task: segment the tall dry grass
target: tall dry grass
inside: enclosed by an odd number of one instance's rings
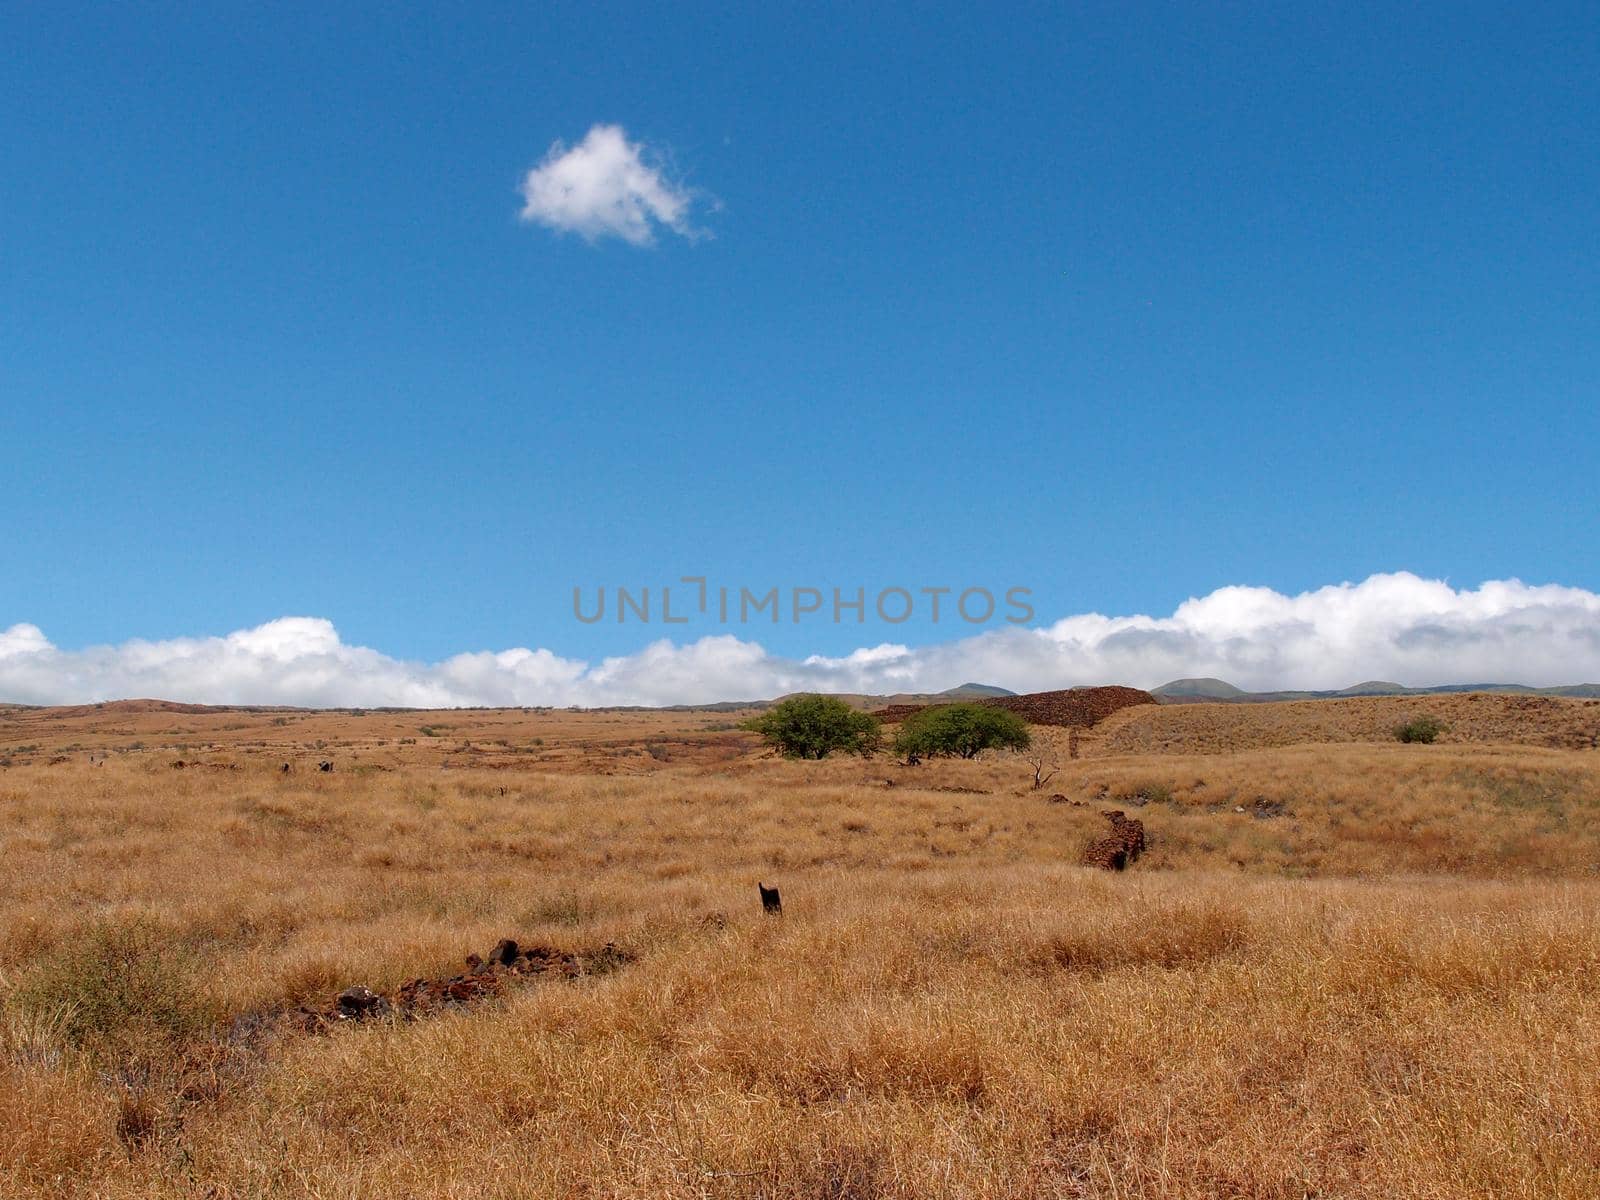
[[[1085,804],[1051,804],[1016,758],[905,769],[882,760],[662,762],[649,774],[606,777],[392,763],[392,771],[279,774],[264,757],[238,771],[174,771],[155,754],[10,769],[0,783],[0,1196],[445,1196],[1576,1197],[1600,1194],[1600,953],[1596,755],[1522,747],[1345,745],[1214,755],[1113,756],[1066,762],[1049,787]],[[436,1019],[260,1037],[251,1018],[358,982],[387,990],[416,975],[447,973],[506,934],[571,950],[616,941],[638,958],[605,977],[532,982],[506,1002]],[[1105,876],[1074,865],[1111,801],[1145,820],[1153,848],[1133,873]],[[786,916],[760,915],[756,879],[783,887]]]

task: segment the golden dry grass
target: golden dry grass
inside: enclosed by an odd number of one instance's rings
[[[1527,745],[1326,743],[1220,753],[1167,739],[1159,753],[1114,754],[1103,738],[1038,793],[1015,756],[908,768],[882,758],[802,764],[767,758],[711,714],[307,714],[299,716],[125,711],[27,715],[27,742],[2,727],[0,784],[0,1196],[421,1197],[625,1196],[1584,1197],[1600,1194],[1600,754]],[[251,1018],[361,982],[379,989],[450,970],[505,935],[573,950],[614,941],[638,957],[606,976],[531,982],[505,1002],[435,1019],[246,1038]],[[1144,820],[1153,848],[1131,873],[1103,876],[1075,864],[1110,801]],[[782,885],[786,916],[760,916],[756,880]],[[171,768],[180,736],[194,756],[240,769]],[[417,725],[456,724],[448,752]],[[305,768],[321,754],[337,760],[332,775]]]

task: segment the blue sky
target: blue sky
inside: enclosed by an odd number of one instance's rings
[[[1595,462],[1600,436],[1600,15],[1592,5],[1286,6],[811,7],[584,6],[501,7],[13,6],[0,19],[0,431],[8,521],[0,558],[0,626],[36,625],[57,648],[224,635],[293,615],[332,621],[344,642],[410,661],[525,645],[587,662],[719,631],[575,622],[573,586],[658,586],[690,573],[740,587],[1029,586],[1040,626],[1077,613],[1157,614],[1237,584],[1296,594],[1393,571],[1466,589],[1501,578],[1597,590]],[[687,211],[643,246],[521,219],[526,176],[599,127],[614,126]],[[936,645],[973,632],[919,619],[897,626],[805,622],[732,631],[789,660],[879,644]]]

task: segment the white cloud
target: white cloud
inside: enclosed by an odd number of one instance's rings
[[[697,195],[647,160],[650,152],[642,144],[630,142],[621,126],[597,124],[572,148],[556,140],[538,166],[528,172],[520,187],[525,202],[520,217],[562,232],[576,233],[592,243],[606,236],[616,236],[637,246],[652,243],[657,225],[689,239],[701,236],[689,219]]]
[[[1023,691],[1111,681],[1150,687],[1181,676],[1216,675],[1248,689],[1335,688],[1374,678],[1406,683],[1517,682],[1539,685],[1600,681],[1600,595],[1579,589],[1494,580],[1470,591],[1401,572],[1289,596],[1264,588],[1226,587],[1183,603],[1169,617],[1076,615],[1036,629],[1008,627],[925,648],[883,643],[839,657],[784,658],[733,635],[708,636],[683,645],[659,640],[634,653],[590,663],[562,657],[546,649],[464,653],[434,664],[397,660],[370,648],[344,644],[329,620],[291,616],[222,637],[143,641],[71,651],[58,649],[32,624],[0,631],[0,701],[51,704],[145,697],[207,703],[276,703],[309,706],[403,706],[667,704],[762,698],[802,689],[879,693],[940,690],[971,679]]]

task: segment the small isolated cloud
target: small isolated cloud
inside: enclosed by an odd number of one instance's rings
[[[528,172],[520,187],[525,202],[520,219],[541,224],[558,231],[576,233],[591,243],[611,235],[637,246],[652,243],[657,226],[691,239],[702,235],[689,221],[696,194],[668,176],[663,168],[646,160],[655,158],[642,143],[630,142],[621,126],[596,124],[575,147],[556,140],[538,166]]]
[[[1230,586],[1180,604],[1170,616],[1076,614],[1039,628],[1008,627],[921,648],[885,642],[837,657],[784,658],[731,633],[707,636],[682,645],[662,639],[630,654],[590,662],[528,648],[463,653],[436,663],[411,662],[343,642],[333,624],[322,618],[286,617],[228,635],[61,650],[31,623],[0,630],[0,701],[54,704],[146,697],[205,703],[418,707],[665,704],[765,698],[800,690],[876,693],[933,692],[973,679],[1026,691],[1115,682],[1149,687],[1183,676],[1218,676],[1249,690],[1338,688],[1374,678],[1414,684],[1514,682],[1539,685],[1600,681],[1600,595],[1581,589],[1496,580],[1469,591],[1403,572],[1288,596],[1266,588]]]

